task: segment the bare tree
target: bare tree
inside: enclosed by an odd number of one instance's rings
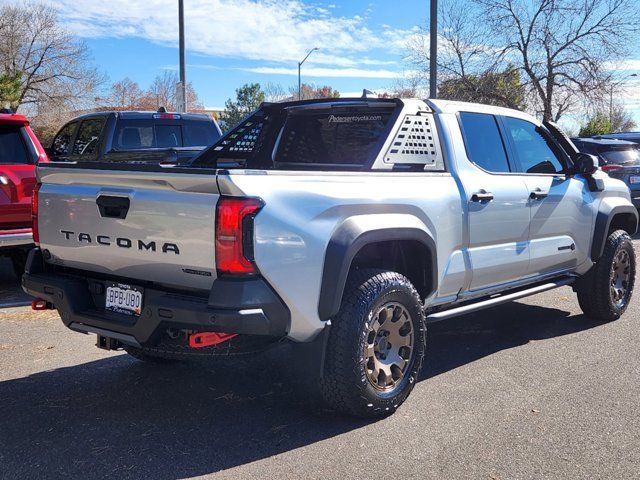
[[[265,101],[274,103],[286,101],[293,99],[290,94],[286,92],[282,85],[274,83],[267,83],[262,89],[265,97]]]
[[[97,89],[103,80],[102,75],[93,67],[88,48],[59,24],[55,8],[49,5],[28,2],[28,3],[3,5],[0,9],[0,36],[3,40],[0,44],[0,66],[3,74],[20,77],[20,89],[12,106],[16,108],[34,106],[35,113],[39,104],[50,103],[76,108],[92,103],[95,98]]]
[[[484,8],[486,18],[507,48],[508,53],[516,58],[536,99],[539,111],[544,119],[557,120],[565,113],[586,99],[600,97],[604,94],[605,86],[611,79],[611,73],[606,68],[607,63],[624,55],[634,35],[640,32],[640,18],[635,0],[538,0],[534,2],[523,0],[478,0]]]
[[[608,85],[612,80],[612,73],[606,68],[611,61],[624,57],[633,38],[640,30],[640,15],[635,0],[474,0],[472,7],[456,4],[442,9],[443,59],[438,63],[445,75],[457,78],[504,70],[510,63],[521,72],[522,82],[527,90],[527,100],[544,119],[557,120],[564,114],[606,94]],[[415,39],[412,51],[414,61],[424,64],[429,49],[420,48]]]
[[[141,108],[145,97],[145,94],[138,84],[138,83],[127,77],[122,80],[116,82],[111,85],[110,92],[106,100],[108,107],[120,110],[135,110]]]
[[[178,80],[178,76],[176,72],[165,70],[162,74],[158,75],[147,91],[140,103],[141,108],[147,110],[154,110],[160,107],[164,107],[170,110],[176,110],[178,106],[177,104],[176,87]],[[188,82],[186,87],[187,105],[188,110],[201,110],[204,108],[191,82]]]
[[[319,86],[312,84],[307,84],[303,83],[301,86],[301,99],[304,100],[328,98],[340,98],[340,93],[329,85]],[[292,98],[298,99],[298,90],[297,86],[292,86],[290,89],[290,94]]]
[[[522,102],[513,100],[522,96],[522,92],[495,88],[495,78],[503,76],[505,72],[510,72],[514,68],[505,63],[506,49],[493,47],[485,42],[492,37],[493,33],[486,23],[478,20],[484,13],[478,4],[459,0],[450,0],[441,4],[439,14],[439,54],[437,63],[440,75],[440,86],[447,98],[488,103],[515,108],[522,107]],[[423,30],[409,40],[410,59],[418,68],[423,81],[428,78],[429,62],[429,33]]]
[[[611,129],[614,132],[623,132],[632,131],[637,128],[637,124],[628,110],[620,103],[614,103],[613,107],[609,113],[610,117]]]

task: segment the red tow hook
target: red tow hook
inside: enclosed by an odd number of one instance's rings
[[[37,311],[46,310],[50,310],[54,309],[54,306],[50,303],[43,299],[38,298],[33,300],[32,301],[31,306],[32,310]]]
[[[201,332],[189,335],[189,348],[202,348],[219,344],[231,339],[232,338],[237,336],[239,334],[233,334],[213,332]]]

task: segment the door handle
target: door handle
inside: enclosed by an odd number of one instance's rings
[[[480,191],[473,193],[471,197],[471,201],[474,202],[489,202],[493,200],[494,199],[494,195],[490,192],[488,192],[484,190],[480,190]]]
[[[544,191],[539,188],[534,189],[530,194],[530,199],[535,200],[541,200],[547,197],[548,197],[549,192],[548,191]]]
[[[95,200],[101,216],[107,218],[125,219],[130,207],[130,200],[126,197],[120,197],[101,195]]]

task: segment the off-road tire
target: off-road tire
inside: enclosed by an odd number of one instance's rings
[[[580,307],[586,316],[600,321],[607,322],[617,320],[624,312],[628,306],[632,295],[635,279],[635,273],[636,259],[631,237],[624,230],[618,230],[611,233],[607,239],[602,256],[584,276],[577,281],[576,290]],[[629,275],[624,296],[621,302],[615,302],[612,290],[614,260],[621,251],[626,251],[629,259]]]
[[[426,331],[424,310],[418,293],[409,280],[399,273],[374,269],[361,269],[351,273],[346,286],[341,307],[337,315],[331,320],[332,324],[327,343],[324,369],[320,384],[323,400],[328,407],[346,414],[362,417],[382,417],[393,413],[407,398],[415,385],[421,369],[426,347]],[[370,329],[376,320],[374,316],[377,311],[390,303],[401,305],[409,316],[412,325],[413,347],[402,377],[389,393],[374,387],[367,374],[366,346],[370,341]]]

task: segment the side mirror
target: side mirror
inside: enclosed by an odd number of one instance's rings
[[[574,172],[582,175],[589,176],[593,174],[598,170],[599,166],[599,161],[596,156],[584,153],[579,153],[574,156],[573,160],[574,164]]]

